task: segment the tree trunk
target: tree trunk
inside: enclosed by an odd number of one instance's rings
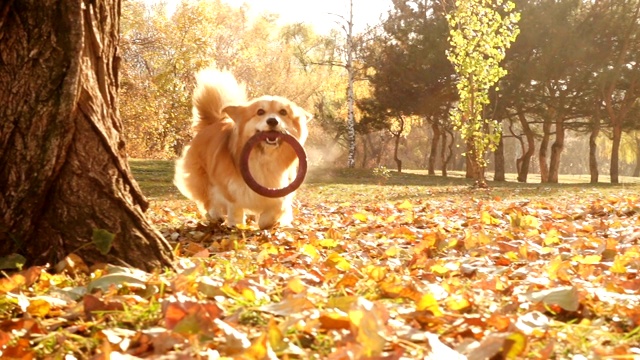
[[[394,133],[395,142],[394,145],[394,161],[396,162],[398,174],[402,172],[402,161],[398,156],[398,150],[401,137],[401,133]]]
[[[394,150],[394,161],[395,161],[397,165],[397,169],[398,173],[401,173],[402,169],[402,160],[398,158],[398,153],[400,141],[403,131],[404,133],[405,122],[404,118],[400,115],[399,114],[398,119],[400,126],[398,131],[396,132],[392,132],[392,136],[393,135],[395,139]]]
[[[636,162],[635,167],[633,173],[633,177],[640,177],[640,134],[636,134],[636,139],[635,137],[636,147],[635,156]]]
[[[533,156],[535,151],[535,136],[533,131],[529,125],[525,115],[521,110],[518,116],[527,141],[526,153],[524,152],[518,173],[518,182],[526,183],[531,162]]]
[[[452,135],[452,140],[449,146],[449,151],[447,154],[447,133],[446,129],[441,132],[441,162],[442,168],[441,172],[443,177],[448,177],[447,170],[447,166],[452,156],[453,150],[452,151],[453,139]]]
[[[480,158],[474,145],[473,139],[470,139],[467,143],[467,159],[467,178],[474,179],[474,187],[485,188],[487,187],[485,176],[485,166],[481,163]]]
[[[597,143],[596,141],[600,131],[600,119],[597,117],[593,119],[593,127],[590,135],[589,142],[589,161],[590,179],[590,183],[594,184],[598,183],[599,179],[598,165],[597,160]]]
[[[368,145],[370,141],[370,133],[369,133],[364,136],[361,136],[362,139],[363,153],[361,165],[361,168],[366,168],[368,155],[369,147]]]
[[[29,264],[53,263],[73,252],[79,255],[88,263],[103,262],[125,264],[147,270],[171,265],[172,254],[170,245],[147,221],[143,213],[149,205],[132,176],[128,165],[121,120],[117,111],[118,65],[117,45],[119,30],[120,2],[93,0],[21,0],[4,3],[0,13],[0,119],[0,207],[0,256],[18,252],[27,258]],[[104,256],[90,243],[95,229],[103,229],[115,235],[110,252]]]
[[[543,124],[543,137],[541,141],[539,152],[539,162],[541,178],[541,182],[544,183],[548,182],[549,176],[549,168],[547,162],[547,155],[548,145],[550,140],[551,128],[552,123],[546,117]]]
[[[561,156],[564,146],[565,133],[564,126],[564,121],[561,117],[557,117],[555,124],[555,140],[551,148],[551,153],[549,167],[548,178],[547,182],[552,183],[558,183],[559,179],[559,171]]]
[[[516,172],[518,175],[521,173],[524,155],[525,154],[527,149],[526,148],[524,144],[524,142],[522,138],[522,135],[518,135],[514,133],[510,126],[510,131],[512,136],[518,141],[522,155],[518,158],[516,160]]]
[[[347,60],[346,67],[348,75],[347,100],[348,110],[347,128],[348,150],[348,162],[347,164],[348,168],[355,168],[356,146],[356,141],[355,122],[354,109],[355,97],[354,92],[355,70],[353,66],[353,55],[354,51],[353,38],[353,0],[350,0],[350,9],[348,25],[347,40]]]
[[[621,122],[613,122],[612,137],[612,144],[610,168],[610,178],[612,184],[619,184],[619,152],[621,140],[622,132],[622,126]]]
[[[428,166],[428,175],[435,175],[435,171],[438,147],[441,132],[438,120],[433,119],[432,126],[433,136],[431,144],[430,151]]]
[[[467,142],[466,140],[466,151],[464,155],[465,159],[466,159],[465,163],[466,167],[465,178],[470,179],[475,179],[476,174],[475,163],[473,159],[473,156],[475,156],[473,152],[473,146],[469,139]]]
[[[494,156],[495,160],[494,181],[499,181],[503,182],[506,181],[505,172],[505,167],[504,146],[503,137],[501,136],[496,150]]]

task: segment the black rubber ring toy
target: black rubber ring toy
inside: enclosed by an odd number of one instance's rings
[[[283,197],[298,189],[304,180],[307,172],[307,156],[305,150],[295,137],[291,135],[274,131],[265,131],[257,133],[250,138],[244,146],[240,158],[240,169],[242,177],[246,183],[252,190],[260,195],[271,198]],[[298,168],[296,178],[288,186],[277,189],[264,187],[256,181],[250,172],[248,164],[251,152],[256,145],[268,138],[279,138],[290,145],[298,158]]]

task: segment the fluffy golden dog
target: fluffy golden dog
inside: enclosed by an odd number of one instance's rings
[[[262,131],[277,131],[294,136],[303,146],[308,134],[307,123],[313,116],[292,102],[282,97],[264,96],[248,101],[245,89],[229,72],[207,69],[196,74],[197,85],[193,95],[193,126],[196,134],[177,162],[174,182],[181,192],[196,203],[201,213],[215,221],[226,220],[228,226],[244,225],[246,212],[258,215],[258,226],[262,229],[273,227],[276,223],[285,226],[289,225],[293,219],[292,208],[293,193],[281,198],[268,198],[257,194],[246,185],[240,173],[239,158],[244,145],[251,136]],[[296,176],[298,159],[291,146],[275,138],[265,140],[255,146],[249,158],[249,168],[256,181],[265,187],[280,188],[287,186]]]

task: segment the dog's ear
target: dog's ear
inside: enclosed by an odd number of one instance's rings
[[[251,106],[230,105],[224,108],[223,111],[235,122],[241,121],[250,117]]]
[[[294,103],[290,103],[289,106],[292,111],[294,117],[300,120],[304,120],[305,122],[309,122],[313,119],[313,115]]]

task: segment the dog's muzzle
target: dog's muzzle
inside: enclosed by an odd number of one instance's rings
[[[281,141],[282,140],[278,137],[274,136],[275,137],[266,137],[264,140],[265,145],[276,146],[280,145]],[[288,132],[284,131],[277,131],[284,134],[288,134]],[[262,131],[260,131],[255,132],[258,133]]]

